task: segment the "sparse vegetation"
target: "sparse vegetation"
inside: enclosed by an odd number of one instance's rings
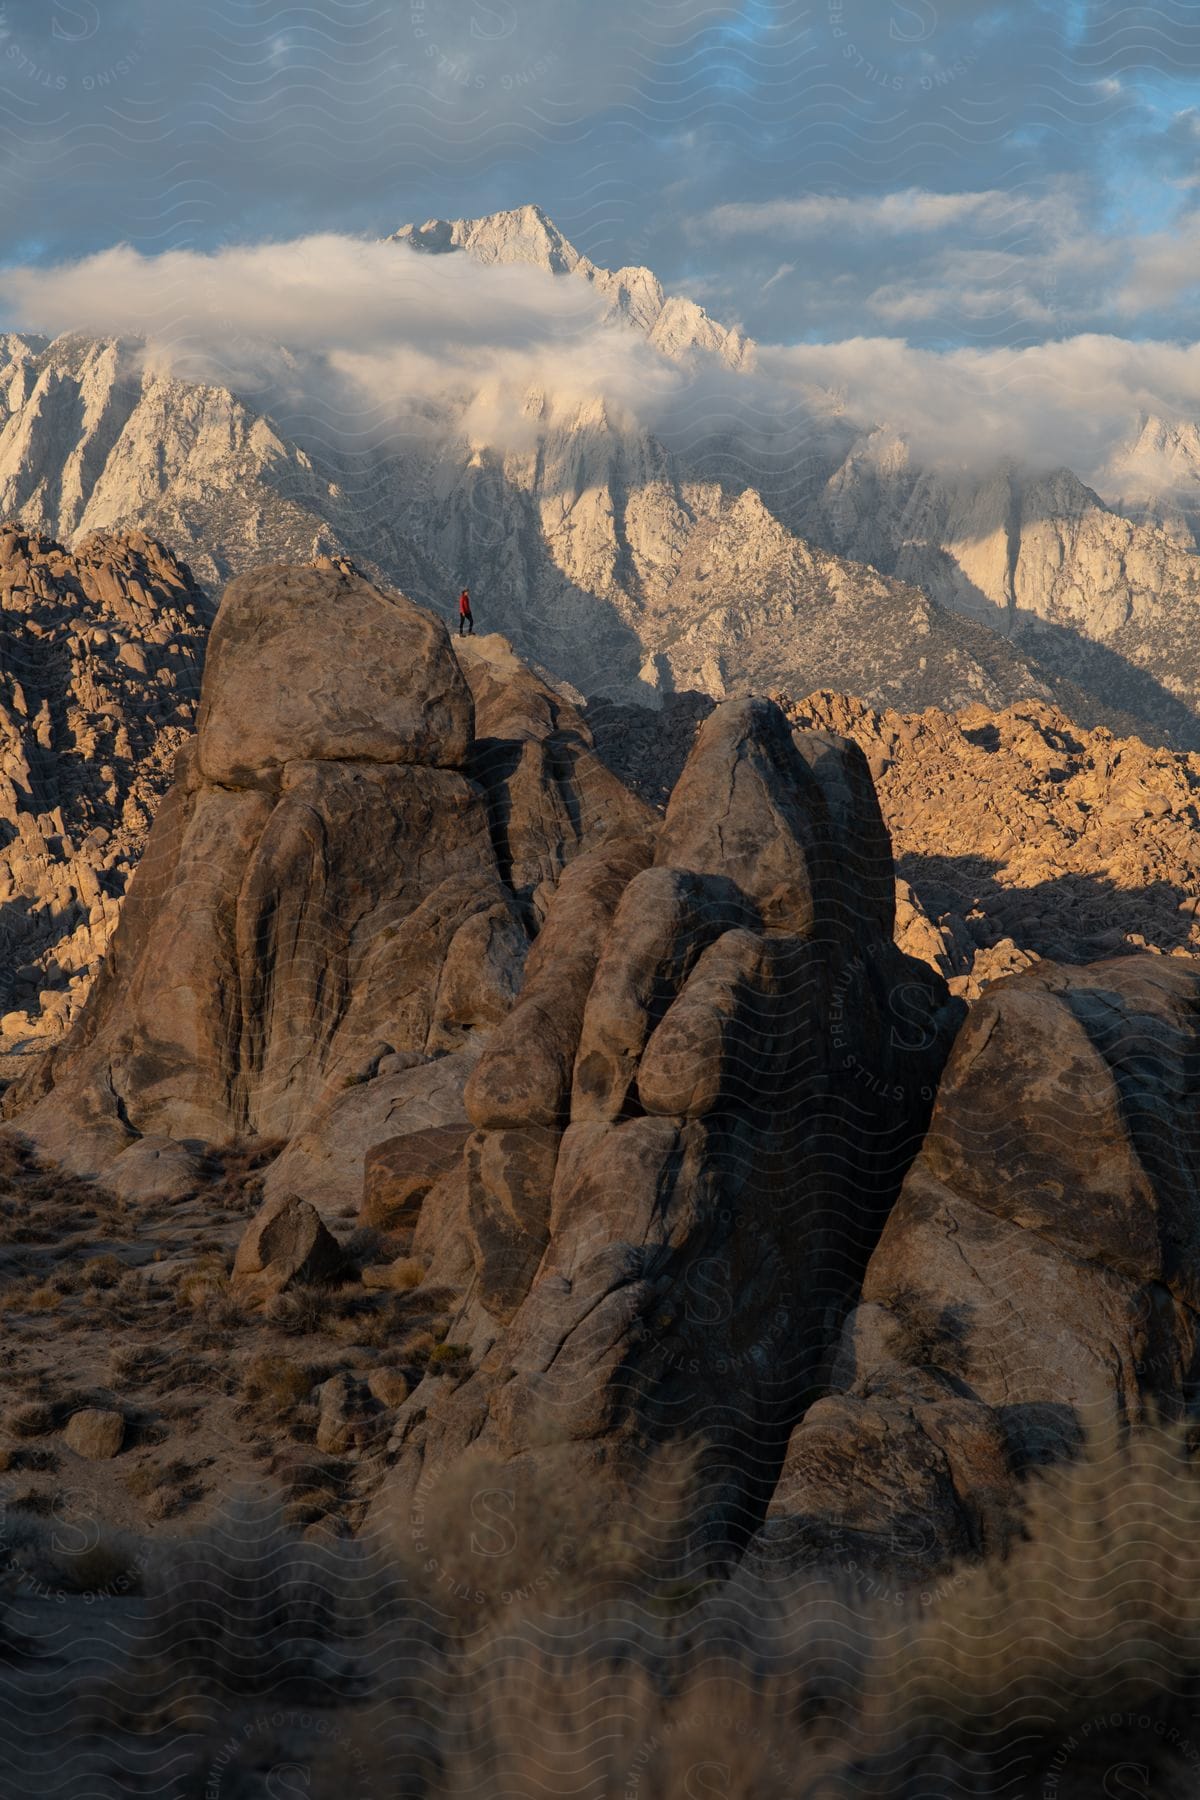
[[[325,1538],[298,1542],[275,1515],[248,1504],[228,1511],[210,1534],[156,1548],[145,1578],[148,1614],[132,1656],[104,1696],[104,1726],[151,1730],[212,1705],[224,1740],[256,1693],[296,1708],[319,1693],[337,1709],[292,1748],[317,1800],[342,1800],[350,1774],[361,1790],[433,1800],[524,1795],[620,1800],[643,1793],[663,1800],[708,1790],[736,1800],[956,1800],[1094,1799],[1118,1760],[1145,1770],[1140,1791],[1170,1800],[1194,1792],[1193,1712],[1200,1689],[1200,1479],[1181,1434],[1153,1431],[1092,1444],[1081,1462],[1032,1481],[1025,1534],[1005,1562],[954,1570],[935,1591],[868,1602],[822,1578],[772,1584],[737,1576],[728,1589],[688,1577],[693,1456],[661,1452],[617,1529],[588,1493],[558,1479],[552,1455],[537,1480],[515,1478],[512,1466],[467,1457],[396,1524],[385,1554],[328,1535],[339,1461],[299,1451],[285,1474],[287,1522]]]
[[[306,1400],[317,1378],[311,1368],[291,1358],[280,1354],[262,1353],[252,1359],[244,1371],[242,1385],[244,1395],[249,1400],[261,1403],[269,1411],[284,1412]]]

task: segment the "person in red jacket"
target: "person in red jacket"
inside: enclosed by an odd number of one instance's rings
[[[460,595],[459,606],[459,636],[466,634],[474,635],[473,618],[470,602],[469,592],[465,587]]]

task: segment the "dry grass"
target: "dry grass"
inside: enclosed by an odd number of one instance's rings
[[[55,1407],[44,1401],[35,1400],[18,1404],[8,1409],[4,1416],[4,1426],[11,1435],[24,1438],[44,1435],[54,1430],[56,1423]]]
[[[146,1577],[147,1617],[135,1655],[114,1681],[107,1715],[145,1731],[217,1703],[221,1738],[247,1697],[270,1692],[273,1705],[342,1702],[297,1755],[313,1800],[343,1800],[347,1791],[412,1795],[415,1800],[630,1800],[720,1795],[727,1800],[1047,1800],[1091,1800],[1107,1792],[1192,1796],[1200,1763],[1193,1720],[1200,1691],[1200,1478],[1178,1436],[1157,1432],[1095,1445],[1079,1465],[1042,1478],[1031,1488],[1027,1535],[1005,1563],[958,1571],[936,1595],[883,1606],[812,1577],[757,1587],[744,1577],[725,1590],[688,1584],[694,1459],[660,1452],[625,1518],[614,1528],[589,1484],[569,1481],[552,1451],[538,1476],[467,1456],[422,1500],[418,1543],[408,1511],[386,1562],[335,1536],[344,1465],[297,1449],[279,1463],[289,1525],[326,1534],[322,1542],[298,1542],[275,1517],[249,1505],[231,1510],[203,1537],[158,1548]],[[1122,1763],[1146,1772],[1124,1788],[1113,1774]]]
[[[242,1391],[247,1400],[258,1403],[268,1413],[274,1414],[286,1412],[307,1400],[318,1374],[309,1366],[285,1355],[264,1352],[254,1357],[243,1370]]]

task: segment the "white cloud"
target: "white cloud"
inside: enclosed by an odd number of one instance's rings
[[[1038,198],[1000,190],[950,193],[909,188],[882,195],[831,196],[817,195],[745,205],[725,204],[708,211],[694,228],[698,234],[708,231],[725,238],[759,235],[798,239],[827,233],[880,233],[890,236],[937,233],[969,226],[993,231],[1017,225],[1062,225],[1062,202],[1057,195]]]
[[[829,345],[780,348],[762,352],[764,374],[793,384],[815,410],[839,414],[860,429],[888,424],[908,440],[918,462],[939,466],[987,467],[1009,456],[1042,469],[1069,465],[1086,480],[1099,480],[1115,446],[1126,439],[1145,413],[1175,421],[1200,417],[1200,343],[1136,342],[1109,335],[1087,334],[1024,349],[929,351],[893,338],[859,338]]]
[[[227,385],[294,424],[358,443],[392,432],[428,431],[468,412],[469,429],[502,446],[531,439],[525,403],[530,390],[544,390],[561,406],[574,406],[599,393],[621,408],[651,404],[681,378],[638,335],[603,323],[599,302],[587,285],[517,265],[481,266],[466,255],[426,255],[400,245],[325,234],[280,244],[229,247],[209,254],[175,251],[148,258],[123,245],[65,266],[0,270],[0,304],[14,325],[51,334],[77,329],[100,336],[145,339],[145,356],[181,377]]]
[[[1021,349],[923,350],[899,336],[860,336],[823,344],[760,347],[757,371],[739,373],[710,360],[689,373],[658,355],[638,332],[605,322],[586,283],[520,266],[482,266],[466,255],[428,256],[394,245],[326,234],[289,243],[144,257],[123,246],[61,268],[0,270],[0,301],[16,325],[48,333],[71,330],[146,339],[146,354],[183,376],[226,383],[280,416],[298,439],[319,450],[322,433],[357,445],[394,435],[454,432],[481,446],[527,449],[555,414],[604,396],[611,414],[627,416],[686,450],[719,435],[744,445],[749,478],[759,451],[802,459],[834,418],[863,430],[886,424],[907,438],[921,463],[979,468],[1011,456],[1044,468],[1065,464],[1093,481],[1144,413],[1172,420],[1200,417],[1200,344],[1129,340],[1109,334],[1083,333]],[[949,258],[941,271],[957,305],[977,276],[977,304],[984,310],[1009,295],[1001,265]],[[924,315],[921,291],[900,286],[876,298],[897,326]],[[1081,248],[1076,274],[1089,266]]]

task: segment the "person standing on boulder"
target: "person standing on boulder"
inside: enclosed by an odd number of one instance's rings
[[[465,634],[473,635],[473,615],[471,609],[469,591],[465,587],[460,595],[459,606],[459,636],[461,637]]]

